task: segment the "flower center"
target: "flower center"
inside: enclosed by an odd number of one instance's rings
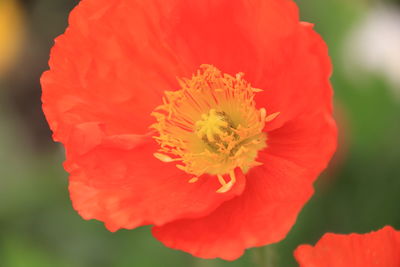
[[[275,118],[278,112],[267,116],[265,108],[257,109],[255,105],[254,96],[260,89],[253,88],[242,78],[244,74],[240,73],[234,77],[227,74],[223,74],[216,67],[209,65],[202,65],[196,74],[190,79],[180,79],[181,90],[165,92],[162,105],[158,106],[152,114],[158,122],[151,126],[160,134],[154,138],[160,145],[160,150],[153,155],[163,162],[181,162],[176,167],[194,176],[189,182],[196,182],[201,175],[206,174],[216,175],[222,186],[216,192],[221,193],[228,192],[235,182],[235,169],[239,168],[245,173],[253,167],[261,164],[255,160],[259,151],[266,147],[266,135],[263,131],[265,123]],[[229,182],[225,182],[225,174],[230,178]]]
[[[206,142],[213,143],[217,140],[221,140],[225,133],[226,133],[233,127],[232,123],[229,123],[229,117],[223,112],[219,112],[212,108],[207,114],[202,115],[201,120],[197,121],[195,125],[196,127],[196,134]]]
[[[239,137],[234,131],[235,128],[232,121],[225,112],[219,111],[214,110],[216,109],[212,109],[206,114],[202,115],[200,120],[195,123],[196,131],[197,136],[213,151],[217,153],[228,148],[228,142],[231,142],[232,137],[238,141]]]

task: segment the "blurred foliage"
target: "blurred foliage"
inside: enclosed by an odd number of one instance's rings
[[[54,38],[65,30],[68,13],[78,1],[66,0],[19,0],[20,7],[16,12],[24,16],[20,21],[25,21],[26,40],[18,58],[14,57],[14,63],[0,81],[0,247],[0,265],[5,267],[84,266],[114,266],[118,267],[133,266],[192,266],[196,267],[245,266],[254,266],[255,262],[262,260],[261,255],[274,266],[297,266],[292,256],[294,248],[303,243],[314,243],[326,232],[346,233],[353,232],[368,232],[389,224],[400,230],[400,215],[398,211],[400,180],[400,169],[398,163],[400,156],[399,120],[400,101],[394,98],[389,85],[377,74],[366,75],[359,79],[352,79],[352,73],[345,72],[346,60],[342,55],[343,43],[352,26],[378,1],[359,0],[355,1],[339,0],[299,0],[302,19],[316,24],[315,28],[328,43],[334,66],[333,84],[335,89],[336,114],[340,129],[340,147],[330,167],[316,183],[316,193],[300,214],[298,221],[286,239],[279,243],[265,248],[259,248],[257,256],[252,249],[236,262],[196,259],[185,253],[168,249],[152,238],[148,226],[130,231],[124,230],[114,233],[108,232],[100,222],[83,220],[72,208],[67,191],[67,174],[62,170],[63,152],[59,145],[52,143],[50,134],[40,108],[40,75],[47,67],[48,54]],[[15,33],[10,27],[10,32],[0,32],[0,47]],[[0,27],[3,17],[1,6],[9,0],[0,0]]]

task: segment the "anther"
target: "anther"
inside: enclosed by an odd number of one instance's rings
[[[229,175],[230,177],[230,181],[227,183],[220,174],[219,176],[218,174],[218,179],[222,186],[215,192],[220,193],[224,193],[230,190],[232,187],[236,182],[236,177],[234,171],[230,171]]]

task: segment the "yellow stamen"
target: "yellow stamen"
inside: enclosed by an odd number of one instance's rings
[[[156,108],[152,114],[158,122],[151,126],[160,134],[154,138],[160,145],[159,151],[153,155],[163,162],[181,161],[176,167],[196,177],[189,180],[189,184],[197,181],[199,176],[206,174],[215,175],[222,186],[216,192],[221,193],[229,191],[235,183],[236,179],[234,171],[239,168],[245,173],[253,167],[261,164],[255,160],[259,150],[266,148],[266,134],[262,132],[265,124],[275,118],[280,113],[268,114],[265,108],[257,109],[254,100],[255,93],[263,90],[254,88],[244,79],[242,72],[234,76],[222,73],[218,69],[210,65],[202,65],[195,75],[190,79],[179,79],[180,90],[165,93],[162,105]],[[225,181],[222,175],[229,175],[230,181]]]
[[[189,183],[194,183],[198,181],[198,177],[193,177],[195,178],[191,178],[188,182]]]
[[[227,184],[223,177],[223,176],[218,174],[217,176],[219,181],[223,187],[224,186]]]
[[[222,176],[218,175],[218,178],[222,186],[215,192],[220,193],[224,193],[230,190],[235,183],[236,181],[236,177],[234,171],[230,171],[229,175],[231,180],[227,183],[225,181]],[[220,178],[220,176],[223,181],[222,183],[220,179]]]
[[[270,115],[266,117],[265,122],[269,122],[275,119],[280,113],[281,112],[275,112],[277,113],[270,114]]]
[[[172,159],[172,158],[166,155],[159,153],[155,153],[153,154],[154,156],[155,157],[161,161],[166,162],[171,162],[176,161],[176,159]]]

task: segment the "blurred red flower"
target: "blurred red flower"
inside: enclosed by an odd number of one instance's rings
[[[301,245],[295,250],[294,254],[301,267],[369,267],[377,266],[382,267],[396,267],[400,266],[400,232],[394,230],[391,226],[387,226],[378,231],[365,234],[351,234],[347,235],[327,233],[317,243],[314,247],[307,245]]]
[[[65,169],[70,173],[70,194],[74,207],[83,218],[103,221],[109,230],[130,229],[143,225],[154,225],[153,235],[168,247],[184,250],[201,258],[237,259],[246,248],[274,243],[284,238],[294,223],[300,210],[313,193],[312,183],[326,166],[336,147],[336,127],[332,117],[332,91],[329,81],[331,66],[325,43],[313,30],[311,24],[299,22],[297,6],[290,0],[143,0],[83,0],[71,13],[66,33],[57,38],[50,57],[50,70],[44,73],[41,80],[43,91],[43,109],[56,140],[64,144],[66,151]]]

